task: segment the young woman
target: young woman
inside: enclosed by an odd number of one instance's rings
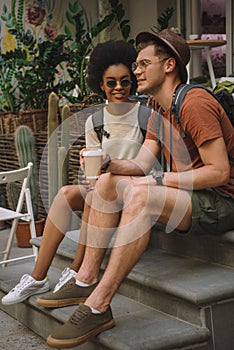
[[[104,108],[103,113],[104,133],[100,144],[98,136],[93,127],[93,119],[91,115],[86,123],[86,147],[100,147],[111,157],[122,159],[130,159],[135,157],[144,139],[141,129],[138,122],[139,102],[133,101],[129,99],[130,95],[135,93],[137,85],[135,76],[133,74],[131,68],[132,63],[136,60],[137,53],[131,44],[120,40],[118,41],[110,41],[97,45],[91,54],[88,69],[87,81],[91,89],[96,93],[102,94],[106,99],[108,103]],[[35,266],[31,275],[27,274],[23,275],[20,281],[7,295],[2,298],[2,304],[7,305],[14,304],[23,301],[32,295],[48,291],[50,288],[47,273],[58,247],[64,237],[70,226],[71,217],[73,211],[82,211],[84,207],[86,193],[86,186],[73,185],[69,185],[60,189],[53,202],[47,217],[41,245]],[[78,244],[76,255],[72,264],[63,271],[60,279],[56,285],[54,291],[59,290],[71,277],[75,276],[82,262],[85,249],[85,239]],[[88,222],[88,217],[83,217],[84,222]],[[85,237],[85,232],[81,232],[82,237]],[[108,163],[104,161],[104,166]]]

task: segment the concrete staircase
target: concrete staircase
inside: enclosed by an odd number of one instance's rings
[[[174,234],[165,234],[161,226],[154,226],[149,247],[140,260],[121,285],[112,303],[113,312],[117,326],[103,333],[77,348],[81,350],[175,350],[179,349],[220,350],[234,350],[234,231],[218,237],[212,236],[189,236]],[[53,328],[67,320],[76,307],[69,307],[49,310],[36,306],[37,295],[22,303],[6,307],[1,304],[1,309],[10,314],[42,337],[46,338]],[[69,264],[75,253],[76,243],[72,235],[64,239],[59,248],[49,273],[51,288],[56,283],[63,268]],[[24,273],[31,273],[34,262],[23,262],[0,269],[0,293],[1,297],[13,287]],[[33,241],[40,247],[40,237]],[[102,265],[103,270],[108,259]]]

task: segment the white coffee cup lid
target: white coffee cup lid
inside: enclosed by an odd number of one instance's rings
[[[95,149],[91,150],[88,150],[83,152],[83,156],[85,157],[90,156],[102,156],[103,154],[103,150],[101,149]]]

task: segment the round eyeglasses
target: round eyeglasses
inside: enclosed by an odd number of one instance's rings
[[[145,71],[146,69],[150,64],[160,62],[165,61],[170,57],[167,57],[160,59],[156,61],[153,61],[145,59],[141,60],[138,62],[133,62],[131,66],[133,72],[139,67],[141,71]]]
[[[126,88],[130,86],[131,86],[132,83],[133,82],[127,79],[123,79],[119,81],[119,85],[120,84],[122,88]],[[117,85],[117,81],[115,80],[109,80],[104,84],[108,87],[111,88],[115,88]]]

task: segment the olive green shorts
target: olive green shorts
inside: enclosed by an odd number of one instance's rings
[[[208,189],[193,191],[191,199],[192,201],[192,224],[190,229],[186,234],[211,234],[215,235],[223,233],[234,229],[234,199],[231,198],[222,193],[221,193],[216,190],[211,188],[212,189]]]

